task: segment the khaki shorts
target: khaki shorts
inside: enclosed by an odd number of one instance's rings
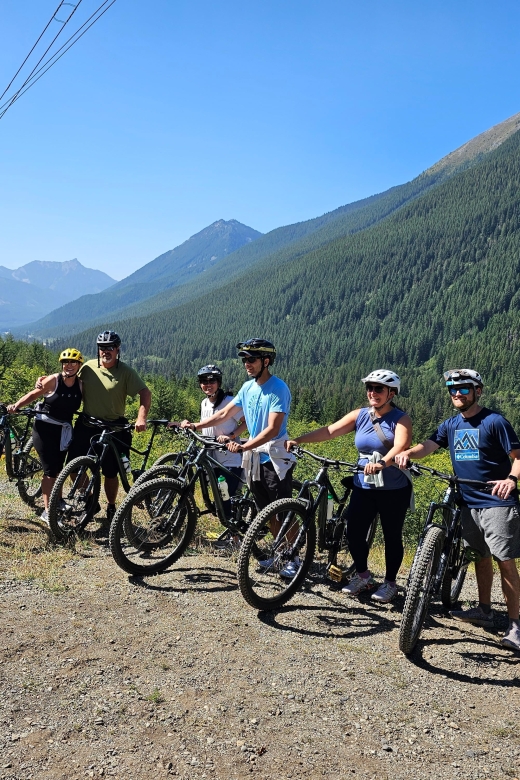
[[[481,508],[473,508],[463,507],[461,515],[462,535],[466,545],[475,550],[483,557],[488,557],[492,556],[499,561],[505,561],[520,557],[520,516],[519,505],[512,506],[497,506]]]

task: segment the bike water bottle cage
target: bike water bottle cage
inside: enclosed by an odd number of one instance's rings
[[[481,375],[478,372],[471,369],[452,369],[445,372],[443,376],[447,387],[454,387],[462,385],[471,385],[475,387],[483,388],[483,383]]]

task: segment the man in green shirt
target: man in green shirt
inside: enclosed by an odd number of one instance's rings
[[[84,363],[79,373],[82,384],[84,414],[109,422],[126,423],[125,410],[127,397],[139,394],[140,405],[135,426],[135,431],[145,431],[146,421],[151,402],[151,393],[136,371],[119,359],[121,340],[117,333],[107,330],[97,336],[97,344],[98,358]],[[104,486],[108,503],[107,512],[107,520],[111,520],[116,510],[115,503],[119,486],[117,462],[110,450],[103,461]],[[99,430],[89,425],[87,420],[80,415],[74,427],[74,434],[68,457],[69,461],[88,452],[90,440]],[[131,443],[131,431],[121,431],[117,435],[120,454],[128,456]]]

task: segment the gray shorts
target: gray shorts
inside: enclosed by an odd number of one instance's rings
[[[462,535],[466,545],[477,551],[483,558],[492,556],[499,561],[504,561],[520,557],[520,516],[519,505],[514,506],[499,506],[480,508],[473,508],[463,507],[461,515]]]

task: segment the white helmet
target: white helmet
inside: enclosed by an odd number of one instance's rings
[[[470,369],[452,369],[444,372],[444,378],[446,387],[466,385],[470,384],[476,387],[483,388],[483,383],[481,375],[477,371]]]
[[[380,369],[373,371],[360,381],[364,383],[377,383],[388,387],[394,390],[397,395],[400,390],[400,377],[394,372],[387,369]]]

